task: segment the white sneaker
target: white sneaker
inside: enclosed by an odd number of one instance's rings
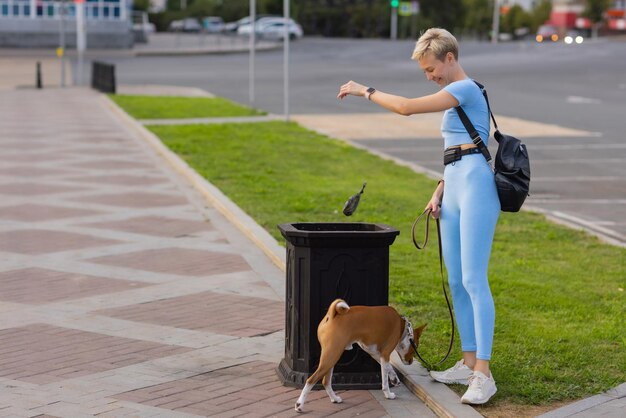
[[[461,397],[461,402],[465,404],[471,404],[478,405],[486,403],[497,391],[496,385],[493,376],[487,377],[481,372],[475,371],[469,380],[469,387],[465,394]]]
[[[469,384],[469,379],[472,375],[474,371],[464,364],[464,360],[460,360],[452,367],[444,371],[431,371],[430,374],[433,379],[439,382],[449,384],[454,384],[452,383],[467,385]]]

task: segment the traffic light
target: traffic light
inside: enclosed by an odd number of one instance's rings
[[[399,0],[390,0],[391,7],[394,8],[398,8],[399,4]]]

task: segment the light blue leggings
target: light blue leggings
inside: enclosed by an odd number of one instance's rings
[[[455,314],[463,351],[476,351],[477,359],[490,360],[493,340],[495,317],[495,308],[488,281],[487,272],[493,238],[500,208],[493,172],[481,154],[470,154],[452,164],[446,165],[444,173],[444,193],[441,211],[441,227],[443,254],[447,270]]]

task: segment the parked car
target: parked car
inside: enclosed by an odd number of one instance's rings
[[[273,18],[263,18],[256,22],[255,28],[256,36],[261,39],[274,40],[283,40],[285,27],[284,18],[281,17],[277,18],[271,17]],[[301,26],[292,19],[289,19],[288,27],[288,31],[290,39],[297,39],[303,37],[303,31]],[[243,25],[238,28],[237,33],[244,36],[249,36],[251,32],[251,24]]]
[[[223,31],[225,26],[224,22],[222,18],[218,16],[207,16],[202,19],[202,25],[204,29],[207,33],[219,33]]]
[[[171,21],[168,27],[168,31],[171,32],[181,32],[183,27],[183,21],[181,20],[174,20],[172,21]]]
[[[550,25],[543,25],[538,28],[536,37],[536,41],[540,43],[545,41],[549,41],[556,42],[559,40],[559,35],[557,27]]]
[[[226,23],[224,29],[225,32],[231,32],[236,33],[239,27],[244,25],[248,25],[250,21],[250,17],[246,16],[236,21]],[[277,15],[263,14],[257,14],[255,20],[256,21],[261,19],[270,17],[273,18],[280,18],[282,17]]]
[[[202,27],[196,18],[186,18],[181,20],[175,20],[170,23],[168,30],[172,32],[200,32],[202,29]]]

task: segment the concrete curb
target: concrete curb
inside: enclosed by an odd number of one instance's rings
[[[227,54],[244,53],[250,52],[248,46],[225,49],[205,48],[156,49],[154,50],[133,50],[131,54],[136,57],[155,56],[176,56],[205,55],[216,54],[223,55]],[[266,45],[256,45],[255,50],[256,52],[271,51],[277,49],[282,48],[282,43],[276,43],[278,44]]]
[[[101,95],[104,101],[128,126],[134,130],[172,167],[180,174],[227,219],[231,222],[249,239],[267,255],[273,263],[279,267],[282,271],[286,271],[285,251],[272,236],[217,188],[202,177],[177,155],[171,151],[149,130],[130,116],[106,95]],[[468,405],[461,404],[458,396],[445,385],[434,382],[428,375],[427,370],[420,365],[410,367],[403,365],[397,357],[391,361],[398,372],[403,383],[412,392],[440,417],[445,418],[462,417],[477,418],[482,416]],[[274,289],[284,297],[284,288]],[[383,154],[382,158],[391,159]],[[420,171],[431,175],[428,171]],[[366,149],[355,144],[359,148]]]
[[[418,367],[404,365],[395,351],[390,361],[397,372],[400,379],[411,392],[412,392],[430,408],[439,417],[444,418],[479,418],[483,416],[470,406],[461,403],[459,396],[446,385],[435,381],[431,378],[427,370],[418,363]]]
[[[585,412],[593,408],[597,409],[603,405],[616,400],[621,399],[626,397],[626,382],[614,388],[601,394],[590,397],[538,416],[537,418],[564,418]],[[614,416],[607,413],[612,409],[607,407],[606,412],[595,412],[592,416]],[[614,412],[619,413],[624,412],[616,408]]]

